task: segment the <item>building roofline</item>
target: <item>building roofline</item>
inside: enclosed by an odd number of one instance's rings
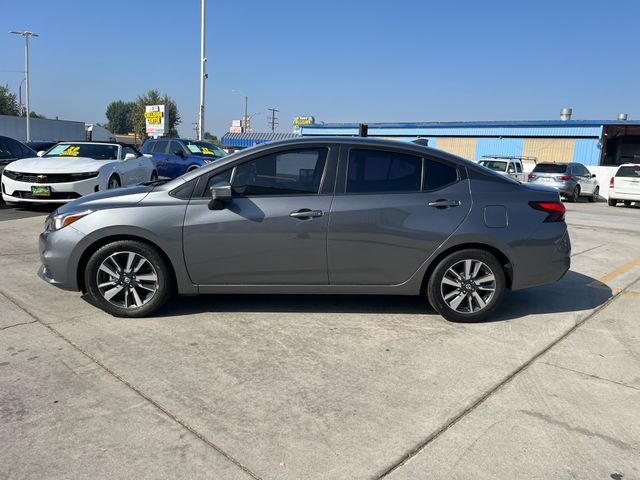
[[[474,121],[452,122],[388,122],[382,123],[376,122],[367,124],[370,129],[407,128],[438,128],[483,127],[491,128],[492,127],[589,127],[609,125],[625,126],[626,125],[636,126],[640,125],[640,121],[628,120],[624,121],[616,120],[568,120],[564,121],[560,120],[521,120],[517,121]],[[324,123],[320,124],[301,125],[301,129],[351,128],[357,129],[360,123]]]

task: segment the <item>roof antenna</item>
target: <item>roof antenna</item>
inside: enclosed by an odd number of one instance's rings
[[[413,140],[410,142],[423,146],[428,146],[428,139],[424,138],[417,138]]]
[[[360,125],[359,123],[359,132],[358,136],[361,137],[367,137],[368,135],[368,125],[366,124],[361,123]]]

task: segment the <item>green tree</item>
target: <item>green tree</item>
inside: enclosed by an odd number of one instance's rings
[[[221,148],[221,143],[217,136],[212,134],[209,132],[205,132],[203,136],[205,141],[207,141],[216,145]]]
[[[115,134],[126,134],[133,131],[133,123],[132,116],[136,105],[135,102],[126,102],[121,100],[117,100],[110,103],[107,107],[105,115],[108,120],[106,127],[109,131]]]
[[[21,112],[15,94],[11,92],[8,85],[0,86],[0,114],[5,115],[18,116]]]
[[[135,102],[135,106],[132,111],[132,120],[133,128],[139,137],[143,138],[147,138],[146,130],[146,126],[144,114],[146,105],[160,105],[164,104],[169,118],[168,135],[174,137],[178,137],[177,127],[181,122],[181,118],[175,101],[166,94],[162,95],[155,88],[146,93],[138,96]]]

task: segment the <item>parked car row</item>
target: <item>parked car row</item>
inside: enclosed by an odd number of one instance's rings
[[[158,180],[159,176],[166,178],[173,178],[226,156],[225,152],[212,143],[180,139],[147,140],[142,148],[144,154],[131,145],[109,142],[30,142],[33,149],[9,137],[0,137],[0,172],[2,176],[2,199],[9,204],[30,203],[63,203],[94,192]]]

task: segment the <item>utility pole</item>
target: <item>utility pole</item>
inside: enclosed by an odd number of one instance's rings
[[[243,132],[249,132],[249,126],[248,105],[248,96],[245,95],[245,103],[243,120],[242,124],[243,128]]]
[[[278,125],[278,120],[276,115],[279,111],[280,110],[273,108],[269,108],[271,109],[267,109],[271,112],[270,126],[271,124],[271,132],[273,133]]]
[[[26,86],[26,141],[30,141],[30,88],[29,65],[29,37],[31,36],[38,37],[38,34],[28,31],[19,32],[17,31],[10,31],[9,33],[23,36],[25,40],[25,64]]]
[[[206,0],[201,0],[201,57],[200,80],[200,99],[198,123],[197,136],[197,140],[202,140],[204,135],[205,127],[205,81],[207,77],[205,65],[207,61],[205,44],[206,32],[205,28]]]

